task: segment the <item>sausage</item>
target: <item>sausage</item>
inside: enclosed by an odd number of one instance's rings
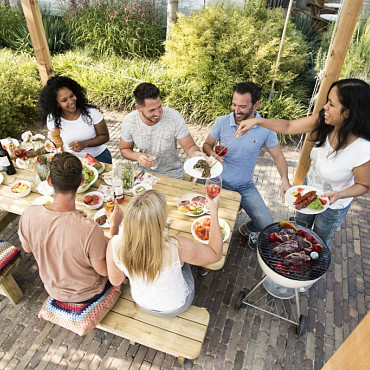
[[[316,191],[309,191],[309,192],[305,194],[299,198],[294,201],[293,205],[297,205],[306,201],[307,198],[309,198],[313,195],[315,195],[316,198]]]
[[[298,211],[299,210],[306,207],[317,198],[316,192],[314,191],[307,197],[302,201],[295,205],[295,207]]]

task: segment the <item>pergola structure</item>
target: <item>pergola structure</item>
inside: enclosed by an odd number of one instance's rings
[[[363,4],[363,0],[345,0],[341,11],[338,25],[331,48],[328,52],[328,59],[317,97],[313,113],[319,112],[326,102],[328,90],[331,84],[339,78],[340,72],[345,59],[360,12]],[[49,51],[42,22],[39,6],[37,0],[21,0],[22,7],[30,34],[38,66],[41,79],[43,84],[54,74]],[[310,140],[309,133],[305,139],[299,160],[293,184],[302,184],[310,165],[310,153],[314,143]]]

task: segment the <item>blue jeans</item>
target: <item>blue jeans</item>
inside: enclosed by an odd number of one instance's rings
[[[112,164],[112,157],[110,152],[107,147],[102,153],[101,153],[97,156],[94,158],[100,162],[109,163],[107,164]]]
[[[171,312],[165,312],[153,310],[149,310],[143,307],[140,307],[145,311],[157,316],[164,317],[174,317],[186,311],[191,305],[192,301],[193,301],[195,292],[194,281],[190,265],[188,263],[184,263],[182,267],[182,273],[186,284],[188,288],[189,293],[185,300],[185,302],[182,306],[175,310]]]
[[[241,207],[245,210],[249,217],[250,217],[251,221],[247,223],[247,229],[251,232],[259,232],[263,230],[266,226],[271,225],[273,221],[268,209],[264,202],[264,201],[259,192],[255,186],[253,182],[240,186],[232,186],[224,182],[222,187],[228,190],[232,190],[238,192],[241,196]]]
[[[350,207],[351,207],[352,201],[346,208],[340,209],[333,209],[329,208],[325,211],[321,213],[314,215],[305,214],[297,212],[296,221],[299,222],[303,221],[311,229],[313,224],[313,230],[320,236],[328,247],[330,249],[331,240],[336,230],[343,222]]]

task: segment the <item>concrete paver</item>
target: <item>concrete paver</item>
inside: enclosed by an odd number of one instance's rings
[[[226,262],[222,270],[211,272],[203,278],[195,273],[196,295],[193,304],[205,307],[210,311],[211,318],[201,355],[193,361],[186,360],[183,369],[320,369],[370,309],[370,221],[369,194],[356,200],[348,214],[345,223],[336,231],[332,248],[333,261],[326,275],[307,292],[300,294],[302,313],[308,316],[308,331],[302,338],[296,338],[294,325],[250,307],[244,307],[238,312],[233,308],[239,291],[251,288],[262,275],[255,253],[246,246],[245,241],[237,232],[237,227],[247,218],[244,212],[239,215]],[[96,329],[82,338],[68,331],[37,318],[38,311],[46,297],[34,257],[24,254],[22,261],[15,271],[14,276],[25,296],[17,306],[13,307],[5,297],[0,296],[0,368],[14,369],[33,368],[53,368],[146,369],[162,369],[181,368],[174,357],[137,344],[133,346],[126,340]],[[255,181],[275,220],[286,219],[293,214],[280,200],[278,194],[279,175],[272,160],[266,152],[261,152],[255,171]],[[109,146],[115,159],[120,157],[118,147],[122,112],[104,112],[111,135]],[[0,237],[19,246],[17,233],[19,216],[0,232]],[[293,148],[283,148],[289,167],[291,180],[300,154]],[[210,128],[188,125],[197,143],[201,145]]]

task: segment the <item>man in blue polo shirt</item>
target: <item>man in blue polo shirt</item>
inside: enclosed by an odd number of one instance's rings
[[[273,158],[282,180],[281,189],[284,193],[290,187],[287,163],[279,145],[276,133],[262,127],[256,126],[247,133],[235,139],[228,148],[224,157],[217,157],[224,167],[222,174],[223,188],[241,193],[241,206],[252,220],[240,226],[239,231],[248,241],[248,246],[252,249],[256,249],[257,238],[258,234],[263,228],[272,223],[272,218],[262,198],[253,181],[253,173],[260,150],[264,146]],[[209,156],[218,156],[214,150],[215,144],[226,146],[232,141],[241,121],[250,118],[259,117],[257,110],[260,104],[261,90],[257,85],[251,82],[236,84],[233,89],[232,110],[230,114],[217,118],[203,146],[203,151]]]

